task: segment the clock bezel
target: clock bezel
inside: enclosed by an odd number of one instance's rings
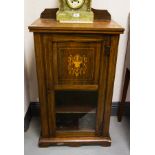
[[[73,0],[66,0],[66,2],[69,7],[69,8],[74,9],[78,9],[82,7],[85,1],[86,0],[77,0],[82,2],[77,6],[73,6],[71,3],[71,1],[75,1]]]

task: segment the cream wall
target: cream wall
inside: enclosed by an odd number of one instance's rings
[[[37,85],[36,72],[35,59],[34,54],[34,50],[33,37],[32,33],[29,32],[27,27],[35,20],[39,17],[41,12],[46,8],[53,8],[58,7],[58,0],[25,0],[25,6],[24,4],[25,9],[24,13],[25,17],[24,16],[25,25],[24,23],[25,45],[25,65],[27,72],[27,79],[29,86],[27,91],[29,91],[30,97],[30,101],[38,101]],[[126,29],[124,34],[120,36],[120,41],[118,54],[118,58],[116,72],[115,83],[114,90],[113,101],[119,101],[120,99],[121,85],[124,60],[126,48],[127,34],[127,22],[129,11],[129,0],[92,0],[92,7],[96,9],[106,9],[111,13],[112,19],[116,21]],[[25,102],[25,111],[27,111],[28,104],[29,103]]]
[[[29,94],[30,96],[29,91],[29,85],[27,73],[27,67],[25,63],[26,63],[25,57],[26,58],[25,56],[24,59],[24,116],[25,114],[30,101],[30,97]]]

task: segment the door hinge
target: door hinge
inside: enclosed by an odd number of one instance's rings
[[[110,54],[110,50],[111,46],[105,46],[105,53],[108,57]]]

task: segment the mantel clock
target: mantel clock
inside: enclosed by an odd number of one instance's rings
[[[94,15],[92,11],[91,10],[91,0],[59,0],[59,9],[56,15],[57,21],[64,23],[92,23],[94,18]]]

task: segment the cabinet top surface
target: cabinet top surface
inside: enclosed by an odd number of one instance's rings
[[[103,33],[116,33],[118,34],[123,33],[124,29],[118,24],[115,22],[111,20],[112,21],[105,21],[103,20],[95,21],[92,23],[60,23],[53,19],[43,19],[39,18],[29,26],[29,30],[32,32],[87,32],[87,31],[91,33],[91,32],[98,33],[96,32]]]

